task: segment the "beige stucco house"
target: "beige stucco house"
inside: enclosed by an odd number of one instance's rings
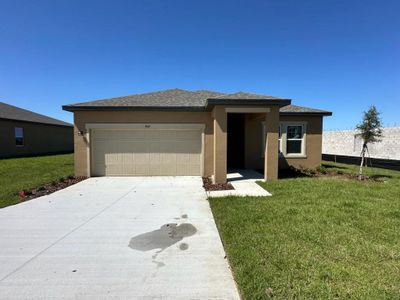
[[[6,103],[0,102],[0,158],[38,155],[60,153],[73,152],[73,128],[72,124],[24,109]]]
[[[202,90],[198,91],[189,91],[178,89],[168,90],[75,104],[63,106],[63,109],[74,113],[74,129],[75,171],[77,176],[146,176],[169,175],[192,175],[212,177],[215,183],[225,183],[228,168],[249,168],[264,171],[266,181],[278,178],[278,169],[293,165],[313,168],[321,164],[321,156],[323,116],[330,116],[331,112],[291,105],[292,100],[263,95],[239,92],[230,94]]]

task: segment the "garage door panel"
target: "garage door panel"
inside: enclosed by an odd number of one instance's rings
[[[149,161],[150,165],[159,165],[161,161],[160,157],[160,153],[150,153],[149,156]]]
[[[105,175],[114,176],[139,176],[172,175],[201,175],[202,135],[201,130],[117,130],[97,129],[92,131],[92,174],[96,176],[101,176]]]
[[[181,154],[177,156],[177,164],[181,164],[179,165],[185,164],[189,164],[190,162],[190,154],[188,153],[181,153]]]

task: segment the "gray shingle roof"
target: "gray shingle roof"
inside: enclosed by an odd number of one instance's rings
[[[1,102],[0,103],[0,119],[16,120],[21,121],[48,124],[62,126],[72,126],[72,124],[43,115],[36,113]]]
[[[329,116],[333,114],[332,113],[328,111],[322,110],[306,107],[299,106],[293,105],[288,105],[280,108],[280,113],[283,115],[288,114],[286,115],[295,114],[316,114]]]
[[[278,102],[283,105],[289,104],[289,100],[270,96],[253,94],[241,92],[233,94],[224,94],[219,92],[204,90],[191,91],[179,89],[170,89],[161,91],[141,94],[137,94],[121,97],[79,103],[63,106],[63,109],[72,111],[75,110],[96,108],[101,109],[109,108],[110,109],[143,108],[191,108],[204,110],[208,104],[233,103],[246,102],[243,104],[249,104],[255,101],[259,104]]]
[[[320,112],[324,114],[329,112],[327,112],[305,108],[302,112],[299,106],[286,106],[292,102],[288,99],[258,94],[242,92],[233,93],[229,94],[212,91],[204,90],[191,91],[179,89],[170,89],[161,91],[112,98],[72,104],[63,106],[64,110],[72,111],[79,110],[101,110],[148,109],[153,109],[157,110],[162,109],[187,110],[204,110],[218,104],[234,104],[249,105],[272,104],[277,104],[286,107],[292,107],[282,111],[285,113],[312,113],[316,114]]]
[[[236,92],[238,93],[227,94],[223,94],[219,96],[211,98],[214,99],[218,99],[237,100],[263,100],[267,99],[276,100],[283,100],[283,98],[273,97],[275,96],[263,95],[251,93],[241,92]]]
[[[130,95],[121,97],[117,97],[108,99],[91,101],[87,102],[73,104],[67,106],[76,107],[88,107],[92,106],[97,107],[139,107],[204,107],[208,98],[216,97],[222,95],[222,93],[204,90],[196,91],[190,91],[178,89],[169,89],[171,90],[166,90],[148,93]]]

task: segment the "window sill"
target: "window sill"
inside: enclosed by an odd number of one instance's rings
[[[297,154],[288,154],[290,155],[285,155],[284,158],[288,158],[289,159],[293,158],[298,159],[298,158],[305,159],[307,158],[307,155]]]

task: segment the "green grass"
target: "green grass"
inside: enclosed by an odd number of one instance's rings
[[[62,155],[56,155],[22,158],[0,159],[0,208],[16,204],[21,202],[21,200],[17,194],[19,191],[32,189],[53,181],[57,181],[62,177],[73,175],[73,154],[66,154]]]
[[[384,183],[366,182],[333,177],[313,178],[309,177],[282,179],[276,182],[259,183],[274,195],[271,197],[233,197],[210,199],[211,207],[239,288],[244,299],[262,299],[272,297],[276,299],[400,299],[400,172],[368,168],[367,174],[386,179]],[[326,168],[349,172],[356,172],[358,167],[341,164],[324,163]]]

